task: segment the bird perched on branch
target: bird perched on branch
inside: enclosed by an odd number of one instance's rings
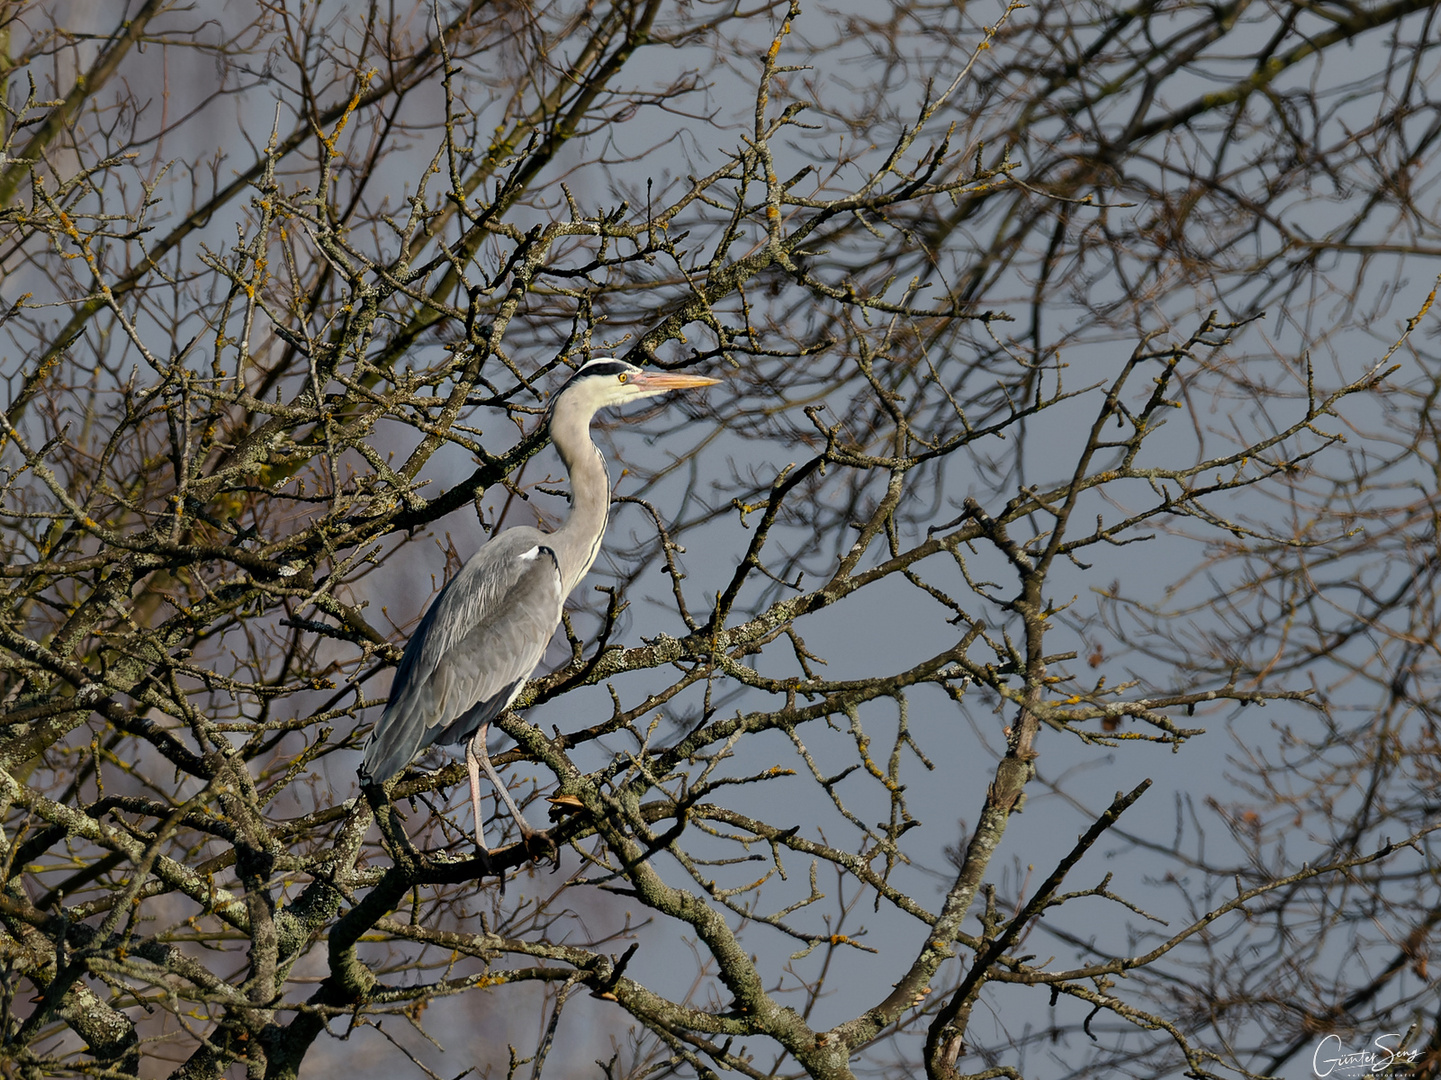
[[[603,456],[590,437],[589,424],[598,410],[681,389],[715,384],[719,380],[693,375],[648,372],[614,358],[595,358],[578,369],[554,396],[547,411],[548,433],[570,475],[573,503],[568,517],[553,533],[523,526],[502,531],[479,549],[436,598],[407,644],[392,684],[388,704],[368,739],[359,773],[363,785],[379,784],[401,770],[430,745],[465,742],[477,845],[488,856],[480,804],[480,771],[486,774],[518,825],[528,850],[536,831],[529,826],[488,759],[486,737],[489,723],[512,703],[541,658],[561,618],[564,601],[589,570],[597,556],[607,522],[611,488]]]

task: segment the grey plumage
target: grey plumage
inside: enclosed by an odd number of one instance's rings
[[[366,750],[360,774],[364,780],[382,780],[400,771],[429,744],[450,745],[467,738],[511,703],[540,659],[561,615],[564,598],[558,563],[539,529],[517,527],[501,533],[466,564],[438,596],[413,633],[393,681],[390,700]]]
[[[489,722],[513,702],[542,656],[561,617],[564,600],[593,565],[606,526],[611,488],[602,456],[589,437],[589,423],[598,409],[686,387],[709,385],[718,380],[697,376],[649,373],[618,360],[603,357],[585,364],[557,392],[546,417],[551,438],[571,476],[572,510],[565,522],[551,534],[527,526],[505,530],[483,545],[434,601],[409,641],[393,681],[389,703],[367,742],[359,771],[362,783],[375,784],[390,778],[430,745],[466,741],[477,842],[487,852],[480,810],[479,772],[484,770],[528,841],[533,833],[493,769],[484,746]]]

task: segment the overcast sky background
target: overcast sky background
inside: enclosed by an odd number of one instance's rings
[[[1043,728],[1037,779],[988,876],[1008,902],[1044,876],[1117,792],[1151,778],[1155,786],[1073,873],[1068,888],[1085,888],[1114,873],[1112,889],[1177,927],[1198,882],[1170,877],[1175,864],[1151,859],[1125,836],[1164,848],[1203,849],[1212,862],[1226,862],[1230,834],[1206,802],[1244,799],[1233,763],[1248,745],[1274,743],[1272,731],[1316,722],[1305,706],[1277,702],[1263,710],[1201,709],[1190,723],[1208,730],[1175,753],[1163,746],[1093,747]],[[970,694],[961,708],[928,688],[911,695],[909,721],[936,770],[912,769],[908,798],[922,825],[906,837],[915,865],[899,868],[894,881],[927,903],[944,891],[948,855],[974,822],[1010,717],[983,691]],[[692,171],[715,166],[750,121],[758,56],[769,42],[772,24],[754,19],[703,100],[712,121],[654,108],[623,128],[614,157],[643,153],[609,172],[576,166],[593,150],[579,144],[553,165],[583,206],[607,205],[655,180],[658,198]],[[722,385],[671,403],[639,428],[612,421],[601,434],[619,495],[643,494],[672,521],[698,512],[712,497],[714,481],[738,474],[774,475],[805,448],[715,434],[708,422],[728,388]],[[1306,323],[1272,316],[1251,326],[1233,352],[1253,359],[1275,354],[1274,381],[1292,380],[1285,366],[1309,348],[1323,381],[1354,379],[1375,362],[1424,300],[1437,266],[1377,258],[1352,303],[1376,314],[1331,333],[1326,322],[1343,314],[1340,301],[1312,306]],[[1123,651],[1101,623],[1099,592],[1118,580],[1130,595],[1183,607],[1208,597],[1218,583],[1201,577],[1165,596],[1204,553],[1186,537],[1160,534],[1148,543],[1089,551],[1090,568],[1058,567],[1049,600],[1074,603],[1052,645],[1079,651],[1073,671],[1100,645],[1113,671],[1150,679],[1152,661]],[[832,677],[857,678],[896,670],[956,639],[941,610],[902,585],[886,585],[840,604],[798,628]],[[446,1080],[480,1064],[503,1076],[503,1045],[532,1046],[547,1017],[539,998],[507,990],[438,1001],[423,1018],[446,1049],[438,1051],[396,1018],[384,1030]],[[1026,480],[1043,486],[1067,476],[1100,397],[1093,393],[1046,415],[1024,438],[978,444],[937,475],[944,522],[967,495],[993,499],[988,458],[1024,453]],[[924,927],[862,903],[842,928],[878,953],[840,952],[830,963],[830,992],[811,1021],[820,1028],[854,1015],[900,975],[924,937]],[[176,173],[198,175],[221,153],[243,161],[269,134],[277,88],[288,79],[279,60],[250,94],[213,102],[162,149]],[[417,545],[357,586],[357,597],[401,624],[417,615],[445,573],[445,542],[465,558],[487,535],[469,508],[439,523],[436,545]],[[1106,298],[1124,293],[1126,283],[1101,276],[1080,306],[1062,288],[1045,315],[1048,340],[1067,340],[1068,387],[1111,378],[1135,342],[1094,317]],[[578,992],[569,1003],[545,1075],[552,1080],[594,1077],[628,1026],[617,1008]],[[869,75],[870,42],[844,33],[845,6],[805,12],[797,33],[843,41],[809,77],[836,111]],[[689,533],[683,558],[688,596],[699,603],[727,582],[751,535],[732,513]],[[1245,429],[1290,419],[1275,401],[1201,400],[1162,434],[1154,452],[1183,459],[1196,452],[1195,422],[1223,440],[1233,425]],[[306,1076],[412,1076],[413,1068],[374,1030],[360,1028],[347,1040],[321,1039],[306,1066]],[[975,1016],[977,1041],[994,1044],[1025,1028],[1080,1020],[1079,1005],[1064,1000],[1053,1013],[1040,990],[993,990]],[[664,993],[682,997],[697,977],[695,955],[671,927],[649,931],[628,973]],[[627,555],[654,535],[636,506],[618,506],[600,560],[573,602],[595,613],[594,587],[628,573]],[[652,571],[630,586],[621,640],[628,645],[679,628],[664,576]],[[178,110],[215,82],[203,52],[152,46],[146,54]],[[1105,952],[1134,949],[1134,915],[1097,900],[1086,900],[1064,922]],[[611,710],[605,688],[592,688],[530,711],[527,719],[544,729],[578,727]],[[1147,326],[1183,338],[1215,302],[1200,289],[1164,293]],[[589,888],[565,896],[593,935],[621,929],[633,908],[623,899]],[[382,162],[378,185],[400,206],[434,146],[417,145]],[[1285,81],[1339,86],[1382,57],[1375,40],[1339,65],[1297,68]],[[556,891],[577,866],[567,855],[556,870],[538,868],[509,885],[504,904],[517,906]],[[1090,1047],[1063,1042],[1011,1062],[1031,1078],[1061,1077]],[[1387,417],[1378,403],[1355,399],[1343,411],[1353,454],[1386,433]],[[1346,203],[1317,199],[1269,209],[1315,236],[1330,230]],[[699,478],[679,470],[646,487],[622,468],[686,455],[698,440],[708,440]],[[434,457],[424,475],[437,490],[459,483],[475,464],[452,446]],[[771,763],[795,767],[794,750],[774,735],[753,742],[737,772]],[[756,815],[778,821],[792,813],[786,783],[746,790]],[[807,744],[823,764],[838,771],[854,758],[854,743],[807,734]],[[659,84],[699,62],[680,49],[647,57],[646,75]],[[882,700],[860,714],[878,745],[887,745],[896,724],[895,705]],[[806,893],[808,866],[791,859],[788,881],[766,886],[773,908]],[[330,758],[324,771],[338,801],[355,795],[354,762]],[[537,507],[553,522],[564,511],[561,500],[537,495],[533,505],[512,505],[504,525],[524,524]],[[1046,934],[1044,920],[1021,951],[1068,959],[1074,947]],[[795,944],[759,927],[746,939],[755,953],[790,954]],[[1169,80],[1164,92],[1178,96],[1206,92],[1220,71]],[[1428,326],[1417,342],[1426,354],[1401,353],[1401,385],[1417,363],[1434,362],[1434,333]],[[615,683],[628,704],[665,679],[638,672]],[[1234,515],[1275,516],[1277,504],[1254,493],[1233,500]],[[526,468],[527,484],[562,475],[549,449]],[[783,148],[776,172],[787,175],[804,165],[817,146]],[[854,804],[872,822],[888,813],[884,800],[857,789]],[[942,81],[953,77],[966,58],[942,53],[926,58]],[[999,309],[1028,292],[1019,277],[985,299]],[[216,219],[202,233],[216,247],[233,240],[235,221]],[[797,776],[793,805],[817,813],[812,781]],[[898,117],[914,112],[922,87],[907,84],[893,103]],[[195,33],[212,34],[245,5],[229,3]],[[498,519],[506,493],[495,489],[483,500],[487,526]],[[516,434],[498,417],[488,435],[497,450]],[[468,823],[463,786],[450,793],[459,827]],[[87,5],[55,5],[58,19],[83,20]],[[163,190],[180,210],[189,193],[183,183]],[[1108,211],[1144,220],[1154,209],[1138,205]],[[939,558],[922,568],[939,579],[955,573]],[[3,284],[4,299],[27,286],[22,273]],[[982,555],[978,566],[1002,580],[1006,568]],[[795,969],[814,976],[822,959],[819,950]],[[1314,839],[1300,833],[1290,839],[1294,859]],[[414,433],[382,433],[402,452]],[[700,705],[694,692],[676,700],[676,713]],[[803,820],[803,828],[825,830],[839,821]],[[546,659],[558,664],[568,651],[560,640]],[[594,618],[577,613],[577,628],[594,629]],[[1416,483],[1434,483],[1422,461]],[[215,174],[228,181],[230,162],[222,160]],[[911,42],[923,54],[928,38],[920,32]],[[951,107],[967,107],[965,87]],[[778,545],[801,542],[779,531]]]

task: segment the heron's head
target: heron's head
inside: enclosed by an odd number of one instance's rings
[[[647,371],[615,358],[595,358],[583,365],[565,382],[552,398],[546,420],[551,423],[562,410],[587,421],[599,409],[655,396],[675,390],[716,384],[720,380],[697,375]]]

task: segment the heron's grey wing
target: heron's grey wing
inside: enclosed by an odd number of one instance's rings
[[[444,653],[429,681],[436,700],[436,715],[454,717],[433,738],[437,744],[451,744],[467,738],[512,702],[541,659],[561,617],[564,599],[562,579],[554,551],[539,545],[521,558],[535,560],[541,567],[525,575],[504,595],[505,609],[494,618],[483,618]]]
[[[395,678],[386,710],[367,743],[360,776],[367,781],[383,780],[396,773],[431,743],[452,743],[466,737],[509,704],[539,662],[560,619],[564,598],[562,580],[554,552],[543,544],[544,535],[529,529],[514,529],[501,534],[481,549],[437,598],[410,640]]]

